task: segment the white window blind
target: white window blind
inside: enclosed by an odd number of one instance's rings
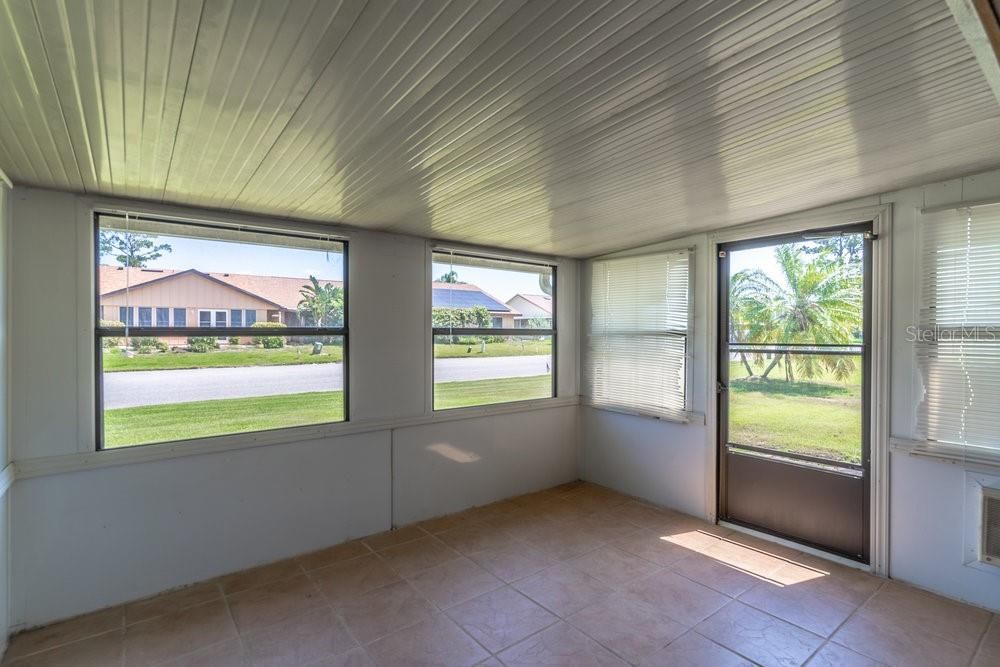
[[[1000,204],[924,214],[920,228],[922,264],[921,306],[918,329],[915,333],[916,354],[922,378],[924,395],[918,411],[919,437],[948,448],[960,447],[965,454],[1000,454]]]
[[[591,313],[588,350],[587,383],[590,403],[597,406],[678,420],[686,419],[687,350],[691,317],[690,278],[691,252],[685,251],[594,261],[592,267]]]

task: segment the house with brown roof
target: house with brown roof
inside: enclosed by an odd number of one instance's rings
[[[300,291],[310,282],[306,278],[227,273],[203,272],[195,270],[156,269],[99,265],[100,319],[122,322],[134,326],[175,327],[205,327],[250,326],[257,322],[275,322],[297,327],[303,323],[297,307],[302,297]],[[341,281],[321,280],[320,285],[343,286]]]
[[[531,328],[534,320],[535,328],[544,323],[545,327],[552,328],[552,297],[544,294],[532,294],[518,293],[506,302],[506,305],[519,313],[514,319],[514,327],[519,328]]]
[[[301,290],[310,283],[307,278],[228,273],[204,272],[193,269],[184,270],[113,266],[101,264],[99,268],[100,318],[143,327],[201,327],[250,326],[257,322],[277,322],[291,327],[304,325],[297,306],[302,299]],[[432,287],[432,308],[462,308],[484,306],[490,314],[493,328],[513,328],[521,312],[472,284],[435,282]],[[320,284],[341,287],[341,281],[321,280]]]

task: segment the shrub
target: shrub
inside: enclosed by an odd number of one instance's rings
[[[490,327],[492,321],[488,310],[482,306],[460,308],[436,307],[432,309],[432,326],[437,327],[482,328]]]
[[[107,320],[101,319],[99,322],[99,327],[105,329],[123,329],[124,325],[121,321],[113,320]],[[107,337],[103,339],[103,347],[107,349],[112,349],[120,347],[122,343],[121,338],[115,338]]]
[[[492,320],[488,310],[483,306],[476,306],[472,307],[459,307],[455,308],[447,307],[436,307],[432,309],[432,326],[437,327],[476,328],[485,328],[490,327]],[[456,345],[460,342],[460,338],[452,335],[451,342]]]
[[[236,336],[232,336],[228,338],[228,343],[231,345],[239,345],[240,343],[240,338]]]
[[[282,336],[275,336],[255,336],[251,338],[255,344],[260,345],[266,349],[275,349],[284,347],[286,339]],[[270,329],[282,329],[287,328],[285,324],[274,322],[256,322],[251,328]]]
[[[218,340],[214,337],[189,337],[187,340],[190,351],[200,353],[206,353],[214,349],[218,349],[219,345]]]
[[[154,337],[132,337],[130,340],[130,347],[141,354],[148,354],[154,351],[167,352],[169,348],[166,343]]]

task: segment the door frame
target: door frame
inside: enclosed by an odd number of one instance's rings
[[[892,204],[853,206],[848,204],[808,213],[801,213],[720,231],[709,234],[708,245],[712,266],[707,272],[708,287],[707,330],[709,341],[707,359],[708,375],[706,403],[706,448],[710,474],[714,481],[707,488],[706,501],[711,521],[718,521],[719,499],[718,412],[716,388],[719,347],[718,333],[719,289],[716,265],[720,244],[867,222],[871,222],[875,238],[871,259],[871,313],[870,317],[871,367],[868,401],[871,407],[870,427],[869,524],[869,570],[884,577],[889,575],[888,522],[889,488],[889,408],[891,398],[888,379],[890,366]]]
[[[832,232],[864,234],[862,278],[862,308],[863,330],[861,343],[862,395],[861,417],[863,426],[861,446],[861,464],[843,464],[841,472],[828,472],[843,479],[858,478],[867,481],[871,476],[871,334],[872,256],[876,244],[872,221],[834,227],[811,228],[805,232],[785,233],[717,244],[716,266],[717,282],[717,367],[716,389],[717,423],[717,504],[719,508],[728,507],[730,465],[726,451],[729,441],[728,419],[730,374],[727,362],[731,352],[728,346],[728,321],[731,316],[727,285],[731,278],[730,255],[736,251],[755,248],[771,248],[785,243],[804,242],[803,233],[823,234]],[[797,536],[734,518],[732,508],[727,513],[726,523],[787,539],[867,565],[871,559],[871,486],[863,483],[860,488],[863,510],[858,527],[862,542],[843,552],[811,543],[803,534]],[[818,470],[805,471],[801,468],[830,462],[811,455],[788,453],[783,464],[772,464],[771,471],[785,470],[781,483],[788,483],[797,478],[802,486],[806,476],[811,478]],[[742,450],[767,454],[776,453],[766,447],[742,445]],[[851,482],[830,487],[842,487],[841,493],[850,493]],[[819,514],[831,518],[822,508],[816,508]],[[736,463],[746,455],[734,454]],[[753,465],[762,464],[758,458]]]

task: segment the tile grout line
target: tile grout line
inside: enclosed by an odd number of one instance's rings
[[[446,610],[442,609],[441,614],[446,618],[462,632],[471,639],[479,646],[486,651],[489,656],[493,658],[499,659],[496,654],[465,629],[463,625],[448,615]],[[509,585],[505,585],[469,599],[458,603],[449,608],[453,608],[482,596],[488,595],[510,587]],[[487,658],[475,664],[480,664],[490,658]]]
[[[338,655],[342,655],[354,650],[355,648],[359,649],[364,653],[366,657],[370,658],[364,644],[358,639],[350,628],[343,616],[342,612],[329,601],[324,593],[320,589],[320,594],[327,602],[336,623],[339,623],[344,630],[354,643],[354,647]],[[317,664],[321,661],[317,660]]]
[[[805,662],[813,659],[823,648],[832,643],[869,658],[878,662],[876,658],[869,656],[858,649],[841,644],[833,641],[833,637],[873,598],[881,591],[885,584],[883,580],[861,603],[857,605],[845,619],[832,631],[809,657]]]
[[[246,642],[244,641],[243,636],[236,622],[230,603],[229,598],[222,589],[221,583],[218,585],[228,615],[244,658],[249,658]]]
[[[490,654],[503,662],[499,657],[499,654],[520,645],[554,627],[560,623],[565,623],[571,625],[561,617],[553,613],[555,619],[555,620],[521,639],[511,644],[500,649],[495,653]],[[550,613],[552,612],[546,608],[541,607]],[[534,604],[539,604],[533,600]]]
[[[689,631],[725,651],[729,652],[746,660],[753,665],[759,665],[754,660],[734,649],[726,646],[722,644],[718,641],[699,632],[696,628],[693,628]]]
[[[870,596],[854,612],[858,612],[874,598],[876,594],[888,586],[894,584],[927,597],[939,598],[948,603],[984,611],[992,616],[997,616],[994,613],[976,606],[945,597],[890,578],[878,578],[883,580],[878,589]],[[963,650],[969,650],[964,646],[944,635],[940,634],[933,629],[927,629],[923,631],[937,640]],[[906,631],[907,628],[887,619],[887,623],[900,630]],[[980,639],[972,650],[972,661],[975,658]],[[860,653],[862,653],[850,646],[833,642]],[[991,623],[987,622],[987,629]]]
[[[727,651],[739,656],[745,659],[749,662],[755,665],[759,664],[754,659],[747,655],[732,647],[727,646],[716,640],[698,631],[697,627],[702,623],[732,604],[740,601],[736,598],[732,598],[725,605],[705,619],[704,619],[690,629],[692,632]],[[794,624],[774,616],[763,610],[751,607],[757,611],[778,621],[795,627],[815,636],[820,636]],[[803,661],[799,665],[805,665],[825,643],[825,640],[820,646]]]
[[[998,614],[991,613],[991,617],[988,620],[978,640],[968,663],[971,666],[975,661],[981,650],[987,634],[988,634],[991,627],[998,617]]]

